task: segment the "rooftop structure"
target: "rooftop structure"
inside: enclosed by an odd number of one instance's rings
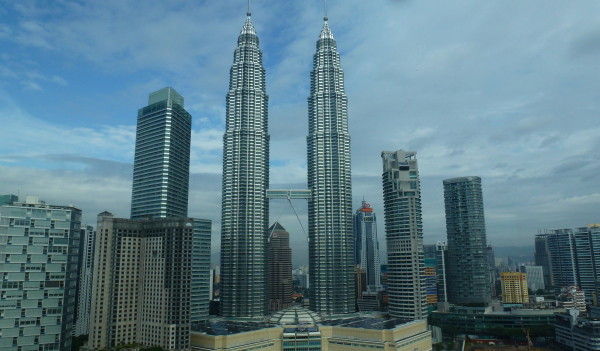
[[[409,351],[424,351],[431,350],[431,333],[427,329],[426,321],[409,321],[351,314],[343,318],[324,320],[313,312],[302,307],[294,306],[274,314],[268,322],[255,323],[226,320],[215,320],[195,325],[191,334],[191,349],[197,351],[228,350],[245,350],[252,347],[267,351],[294,350],[311,351],[315,350],[338,351],[356,350],[356,351],[377,349]]]

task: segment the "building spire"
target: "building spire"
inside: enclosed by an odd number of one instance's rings
[[[324,21],[327,22],[328,20],[327,9],[328,11],[327,0],[324,0]]]
[[[251,0],[248,0],[247,3],[247,16],[249,17],[251,16],[250,1]]]

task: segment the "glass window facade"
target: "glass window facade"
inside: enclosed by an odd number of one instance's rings
[[[52,206],[37,202],[16,203],[12,206],[0,206],[0,273],[2,281],[0,288],[0,349],[4,351],[45,350],[52,351],[70,350],[76,300],[76,291],[81,219],[81,210],[71,207]]]

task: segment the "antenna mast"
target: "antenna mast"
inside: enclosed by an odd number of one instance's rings
[[[324,20],[326,21],[328,20],[327,11],[327,0],[324,0]]]
[[[247,3],[247,15],[249,16],[251,15],[250,4],[250,0],[248,0]]]

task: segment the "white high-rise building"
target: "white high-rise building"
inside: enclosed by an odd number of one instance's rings
[[[522,273],[526,273],[527,279],[527,284],[529,289],[534,293],[540,289],[545,289],[544,281],[543,266],[536,266],[524,265],[520,267]]]
[[[412,319],[414,320],[427,318],[426,288],[424,260],[422,216],[419,177],[416,152],[410,151],[398,150],[382,152],[383,168],[382,180],[383,184],[385,225],[388,254],[388,274],[389,312],[391,316],[398,318]]]

